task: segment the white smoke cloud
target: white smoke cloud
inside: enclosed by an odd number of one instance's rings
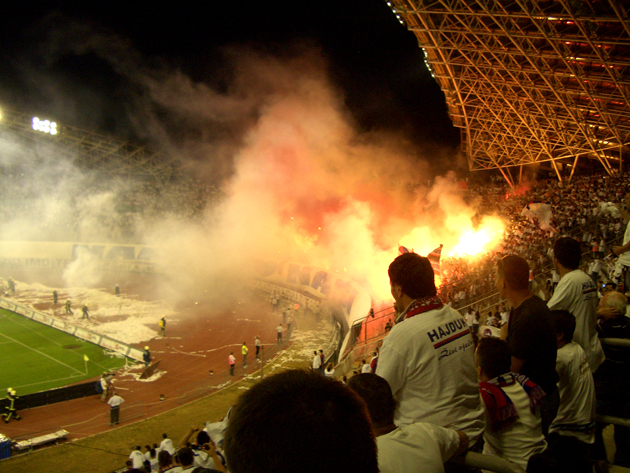
[[[71,28],[50,30],[55,40],[44,53],[50,62],[66,54],[96,53],[136,89],[132,120],[141,135],[186,161],[186,168],[199,179],[213,183],[220,181],[225,197],[219,204],[207,207],[200,218],[184,219],[162,212],[159,219],[136,213],[129,216],[132,228],[141,232],[135,240],[163,249],[163,262],[172,272],[169,284],[170,293],[189,299],[192,294],[210,293],[226,300],[239,295],[238,281],[249,273],[255,259],[295,260],[345,273],[371,289],[376,297],[388,298],[387,265],[396,257],[398,244],[403,244],[424,255],[443,242],[446,251],[457,245],[464,231],[477,232],[473,210],[463,199],[451,176],[437,179],[432,189],[425,186],[430,177],[426,160],[403,136],[378,131],[357,133],[341,93],[329,82],[325,59],[316,47],[293,45],[283,59],[262,54],[250,49],[232,48],[225,52],[233,65],[233,80],[226,92],[218,92],[163,64],[151,69],[124,39],[76,25]],[[75,185],[69,189],[67,183],[40,193],[37,201],[46,201],[46,214],[58,215],[71,207],[78,217],[77,235],[92,241],[104,233],[100,230],[117,219],[116,203],[133,192],[143,192],[141,187],[128,186],[101,187],[92,193]],[[97,284],[89,254],[81,254],[65,274],[67,284]],[[0,156],[11,149],[11,143],[0,142]],[[19,229],[28,227],[28,222],[17,220]]]
[[[76,251],[76,257],[64,270],[62,277],[66,287],[93,287],[101,282],[102,272],[98,270],[98,259],[92,252],[87,249],[79,246]]]

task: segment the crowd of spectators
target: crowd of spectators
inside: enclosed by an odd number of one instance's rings
[[[585,259],[585,264],[604,257],[610,252],[612,242],[619,238],[625,229],[621,216],[612,209],[607,203],[619,204],[630,186],[624,178],[602,175],[575,176],[570,183],[561,183],[556,179],[542,180],[530,185],[524,185],[512,190],[508,185],[497,182],[471,187],[468,192],[471,204],[475,206],[479,216],[492,215],[500,217],[505,222],[505,230],[501,244],[487,253],[474,256],[452,257],[442,257],[440,296],[457,308],[469,305],[483,298],[482,296],[495,291],[494,263],[502,254],[517,254],[527,259],[534,275],[542,275],[543,282],[550,278],[545,297],[549,298],[554,280],[551,251],[554,239],[558,236],[568,234],[582,242],[584,250],[589,252],[589,258]],[[550,205],[551,217],[548,222],[529,215],[523,215],[523,210],[532,203],[545,203]]]
[[[200,427],[192,426],[176,446],[166,433],[163,434],[160,444],[146,445],[143,450],[141,446],[137,446],[130,454],[126,464],[126,469],[122,470],[126,473],[172,473],[193,472],[197,473],[226,472],[226,461],[221,449],[215,443],[212,439],[209,432],[213,423]],[[191,439],[195,433],[195,440]]]
[[[40,175],[35,183],[32,174],[12,172],[0,169],[3,185],[0,189],[0,218],[3,222],[2,239],[13,239],[26,238],[36,240],[59,241],[101,241],[119,243],[140,243],[145,231],[151,229],[155,223],[169,219],[186,221],[200,217],[208,206],[216,204],[222,197],[222,191],[216,187],[192,178],[180,176],[167,182],[162,182],[154,178],[142,180],[126,180],[115,179],[110,176],[97,176],[75,172],[70,175]]]

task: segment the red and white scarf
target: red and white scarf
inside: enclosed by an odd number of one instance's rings
[[[399,314],[396,320],[396,324],[397,323],[401,322],[418,314],[442,308],[444,304],[442,302],[440,298],[437,295],[424,298],[420,298],[413,300],[405,310]]]

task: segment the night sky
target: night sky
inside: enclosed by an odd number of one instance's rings
[[[68,40],[56,32],[78,28],[120,38],[128,44],[130,62],[142,63],[143,67],[155,67],[181,71],[197,83],[204,83],[219,92],[229,87],[232,67],[225,54],[226,48],[245,46],[277,58],[295,53],[295,44],[306,44],[320,49],[327,60],[331,80],[342,92],[345,104],[360,131],[399,131],[420,149],[442,148],[455,149],[459,144],[459,132],[448,119],[444,96],[424,65],[423,55],[413,34],[400,24],[384,0],[301,0],[289,2],[270,0],[231,2],[208,1],[203,9],[198,1],[187,5],[142,2],[143,8],[137,7],[136,2],[84,2],[81,6],[38,8],[26,3],[3,15],[0,21],[0,50],[2,65],[0,76],[0,105],[25,113],[50,117],[62,123],[136,142],[144,140],[135,131],[129,112],[138,91],[108,62],[85,46],[66,44]],[[81,42],[81,35],[74,35],[72,42]]]

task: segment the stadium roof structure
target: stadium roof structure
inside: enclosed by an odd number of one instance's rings
[[[610,0],[387,0],[388,4],[399,19],[416,36],[430,70],[445,94],[450,116],[455,126],[461,129],[461,144],[471,170],[499,169],[510,185],[514,185],[514,178],[508,168],[549,162],[561,181],[570,168],[570,180],[578,164],[600,163],[609,175],[623,171],[623,160],[630,158],[630,21],[627,2]]]
[[[166,181],[181,171],[181,162],[163,153],[152,151],[144,147],[117,140],[69,126],[63,126],[47,121],[18,112],[2,109],[0,113],[0,129],[9,130],[13,135],[32,149],[47,152],[53,149],[81,169],[108,174],[116,179],[135,178],[141,177],[154,179],[161,182]],[[46,130],[39,130],[36,125],[47,122]],[[54,129],[54,134],[50,133]]]

